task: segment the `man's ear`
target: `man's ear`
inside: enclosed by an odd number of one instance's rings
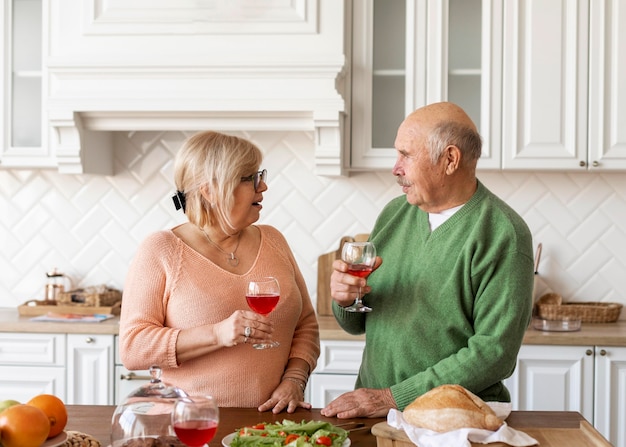
[[[444,154],[446,161],[445,171],[447,175],[451,175],[458,170],[461,164],[462,155],[461,151],[456,145],[451,145],[445,148]]]

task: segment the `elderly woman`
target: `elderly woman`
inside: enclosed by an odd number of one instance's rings
[[[176,207],[184,211],[189,221],[170,230],[159,231],[147,237],[140,246],[126,278],[120,324],[120,353],[124,366],[131,370],[144,369],[157,364],[163,371],[162,380],[181,388],[189,394],[211,394],[221,407],[257,407],[259,411],[292,412],[298,407],[311,408],[304,400],[304,390],[310,373],[315,367],[319,352],[319,333],[317,320],[304,280],[286,240],[277,229],[266,225],[254,225],[261,215],[263,194],[267,189],[265,170],[259,170],[263,155],[257,147],[245,139],[209,131],[196,134],[187,140],[177,155],[175,163],[175,179],[177,194],[173,197]],[[249,310],[245,296],[249,280],[267,276],[277,277],[280,287],[280,299],[275,310],[266,317]],[[279,341],[279,347],[257,350],[251,345],[271,340]]]

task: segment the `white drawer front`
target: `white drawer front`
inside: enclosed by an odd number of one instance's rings
[[[27,333],[0,333],[0,364],[5,365],[31,365],[64,366],[66,354],[65,339],[65,334]]]
[[[352,374],[357,374],[361,363],[363,350],[366,342],[358,341],[321,341],[321,351],[317,367],[315,373],[329,373]]]
[[[132,392],[138,388],[150,382],[150,373],[148,370],[134,371],[130,371],[122,366],[117,364],[115,367],[115,404],[118,405]]]
[[[66,369],[61,367],[37,366],[38,367],[26,366],[0,366],[0,396],[4,399],[12,399],[22,402],[26,402],[34,396],[41,394],[53,394],[65,401],[66,397],[66,392],[65,379]]]
[[[350,391],[353,391],[357,376],[355,375],[342,375],[320,374],[312,374],[309,385],[311,397],[310,402],[314,408],[323,408],[340,395]]]

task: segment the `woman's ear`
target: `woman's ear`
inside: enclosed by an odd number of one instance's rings
[[[214,202],[212,193],[209,189],[208,185],[207,184],[200,186],[200,193],[202,197],[206,200],[206,202],[212,205]]]

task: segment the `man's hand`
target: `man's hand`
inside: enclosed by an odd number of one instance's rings
[[[342,419],[360,417],[386,417],[390,409],[397,408],[391,392],[389,388],[383,389],[373,389],[361,388],[354,391],[348,392],[341,395],[320,411],[322,415],[328,417],[336,417]]]
[[[330,280],[331,297],[341,306],[344,307],[351,305],[358,294],[360,286],[362,295],[369,293],[372,289],[367,284],[367,279],[348,274],[348,264],[339,259],[334,261],[332,265],[333,269]],[[375,271],[382,263],[382,258],[377,255],[373,271]]]

